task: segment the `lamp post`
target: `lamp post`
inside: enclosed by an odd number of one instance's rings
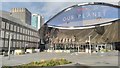
[[[91,34],[89,37],[89,41],[90,51],[90,56],[91,54],[91,39],[90,41],[91,37]]]
[[[8,52],[8,60],[10,60],[10,56],[11,44],[11,39],[13,34],[9,33],[6,34],[9,35],[9,41]]]

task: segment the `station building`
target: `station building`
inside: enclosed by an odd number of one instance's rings
[[[63,10],[54,16],[43,25],[43,28],[40,29],[44,29],[44,38],[42,34],[41,39],[42,40],[44,40],[46,44],[45,47],[45,49],[58,50],[71,50],[81,52],[85,52],[86,50],[87,49],[92,51],[90,52],[97,51],[98,51],[102,49],[115,50],[120,50],[120,30],[120,21],[119,14],[120,6],[111,4],[98,2],[93,2],[95,3],[87,3],[74,5],[67,8]]]

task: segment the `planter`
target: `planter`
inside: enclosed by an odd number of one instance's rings
[[[14,55],[19,55],[24,54],[24,51],[21,49],[17,49],[14,51]]]
[[[33,51],[37,52],[40,52],[40,49],[36,49]]]
[[[65,53],[70,53],[72,51],[68,50],[64,50]]]
[[[53,58],[55,59],[47,60],[42,60],[38,62],[36,61],[26,64],[20,66],[40,66],[45,67],[52,66],[56,66],[68,64],[71,64],[73,62],[68,61],[65,59],[59,59]]]
[[[28,49],[27,48],[26,53],[33,53],[34,51],[34,49]]]
[[[46,52],[53,52],[53,50],[46,50]]]
[[[87,53],[89,53],[89,50],[87,49],[84,51]]]

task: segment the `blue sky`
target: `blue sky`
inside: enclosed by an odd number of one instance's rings
[[[45,20],[46,21],[59,12],[64,9],[70,6],[81,3],[82,2],[2,2],[2,7],[1,6],[0,7],[1,8],[3,9],[2,10],[6,11],[10,11],[11,8],[15,8],[18,7],[22,8],[26,8],[32,13],[37,13],[43,16],[44,16]],[[117,4],[116,2],[115,4]],[[1,3],[0,4],[1,5]]]
[[[57,2],[5,2],[3,3],[2,4],[2,10],[6,11],[10,11],[11,8],[19,7],[22,8],[26,8],[32,13],[37,13],[45,17],[45,20],[47,20],[54,15],[64,9],[72,5],[77,4],[77,2],[70,2],[72,3],[66,2],[59,2],[61,3]]]

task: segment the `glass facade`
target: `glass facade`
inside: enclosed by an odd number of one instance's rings
[[[33,14],[32,19],[31,25],[36,28],[38,28],[38,16],[34,15]]]

